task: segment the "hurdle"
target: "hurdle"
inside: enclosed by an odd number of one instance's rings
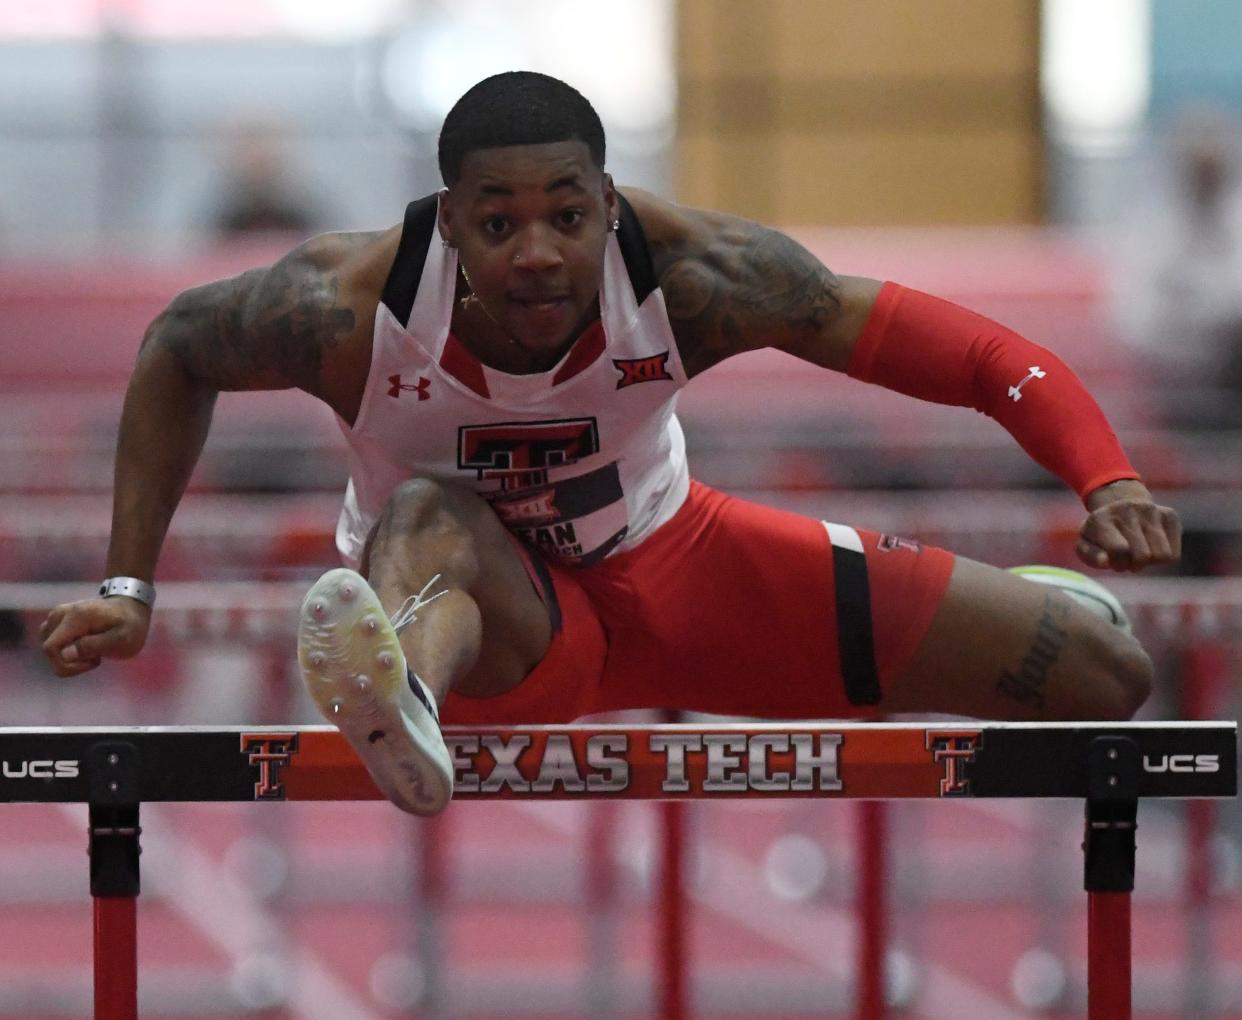
[[[669,802],[728,798],[941,799],[966,798],[1065,798],[1084,801],[1084,887],[1088,895],[1088,1015],[1091,1020],[1123,1020],[1131,1015],[1130,895],[1134,889],[1137,805],[1144,798],[1227,798],[1237,794],[1237,725],[1232,722],[998,724],[954,721],[943,723],[763,724],[527,727],[486,730],[447,727],[444,734],[453,760],[455,799],[637,799]],[[260,727],[0,728],[0,802],[87,803],[90,885],[94,914],[95,1020],[135,1020],[137,1013],[136,899],[139,893],[140,805],[144,802],[254,802],[380,800],[380,794],[340,733],[330,726]],[[666,929],[661,1009],[666,1020],[688,1017],[682,946]],[[864,941],[858,1018],[881,1017],[883,1006],[866,974],[880,972]],[[666,882],[678,880],[680,843],[673,839],[665,851]]]
[[[171,582],[161,585],[161,608],[152,621],[151,642],[180,645],[204,643],[252,648],[261,658],[264,691],[282,692],[292,680],[288,643],[293,613],[305,590],[304,582]],[[1199,640],[1217,640],[1242,631],[1242,581],[1236,578],[1156,579],[1119,577],[1109,581],[1128,608],[1137,628],[1191,649]],[[855,906],[860,936],[857,994],[870,996],[871,1012],[858,1014],[868,1020],[883,1016],[887,933],[887,881],[883,858],[886,847],[885,824],[888,804],[861,800],[857,806],[860,868]],[[673,911],[684,917],[689,909],[684,890],[668,877],[680,864],[680,855],[668,847],[683,822],[680,811],[685,805],[674,801],[659,810],[664,879],[657,904],[660,917],[662,973],[660,997],[665,1016],[685,1016],[687,956]],[[1209,837],[1215,803],[1204,798],[1190,800],[1186,901],[1201,913],[1208,908]],[[0,604],[19,614],[31,634],[52,604],[82,596],[82,585],[65,583],[0,583]],[[1178,714],[1187,719],[1210,719],[1223,708],[1197,675],[1183,678],[1185,699]],[[267,722],[287,714],[288,706],[282,700],[261,712]],[[219,522],[204,522],[205,533],[218,534]]]

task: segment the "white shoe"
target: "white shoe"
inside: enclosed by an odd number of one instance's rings
[[[298,658],[306,687],[322,714],[342,732],[386,797],[405,811],[428,816],[442,811],[452,796],[453,774],[449,753],[442,737],[433,696],[415,675],[420,692],[413,691],[397,632],[372,588],[360,574],[342,567],[325,573],[310,589],[299,613]],[[427,603],[417,596],[414,609]]]

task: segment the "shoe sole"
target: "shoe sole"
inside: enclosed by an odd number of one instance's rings
[[[299,614],[298,657],[306,688],[321,713],[342,732],[386,797],[405,811],[422,815],[437,814],[447,805],[452,795],[452,774],[447,751],[434,718],[409,689],[404,657],[397,635],[375,593],[361,575],[342,567],[324,574],[309,590]]]

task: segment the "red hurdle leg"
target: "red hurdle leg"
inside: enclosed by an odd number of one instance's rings
[[[1089,897],[1088,940],[1088,1020],[1131,1020],[1131,894],[1127,892],[1090,892]]]
[[[137,1020],[137,1006],[136,897],[101,897],[94,897],[94,1020]]]
[[[1088,893],[1088,1020],[1131,1020],[1131,894],[1134,888],[1139,757],[1138,745],[1127,737],[1105,736],[1092,739],[1088,749],[1088,799],[1086,804],[1084,842],[1084,887]]]
[[[661,961],[660,1016],[665,1020],[684,1020],[687,1016],[687,992],[685,938],[684,846],[684,803],[671,799],[659,805],[662,832],[661,913]]]
[[[859,839],[858,844],[861,859],[858,863],[859,882],[856,905],[858,936],[857,1020],[882,1020],[885,1015],[885,960],[887,937],[886,896],[887,864],[886,860],[888,807],[883,801],[863,801],[858,804]]]
[[[86,755],[91,799],[88,810],[88,852],[90,864],[90,891],[94,901],[94,966],[95,1020],[137,1020],[137,948],[136,903],[140,891],[139,846],[138,753],[131,743],[102,741],[89,747]]]
[[[107,805],[91,804],[89,808],[89,844],[94,923],[94,1020],[137,1020],[137,946],[136,903],[140,889],[138,870],[138,805]]]

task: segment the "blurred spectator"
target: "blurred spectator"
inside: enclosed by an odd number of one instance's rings
[[[289,127],[275,118],[258,115],[250,115],[226,128],[223,180],[217,205],[211,219],[214,228],[220,236],[228,238],[259,233],[276,233],[308,235],[320,229],[320,217],[313,203],[299,182],[287,150]]]
[[[1199,107],[1182,112],[1171,130],[1166,174],[1149,200],[1135,203],[1127,235],[1118,252],[1118,316],[1125,338],[1149,371],[1163,423],[1171,428],[1242,428],[1242,250],[1242,192],[1239,187],[1242,158],[1238,126],[1226,113],[1215,108]]]

